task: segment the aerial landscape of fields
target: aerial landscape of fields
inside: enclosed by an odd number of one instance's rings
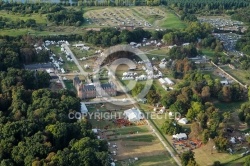
[[[250,37],[249,20],[250,0],[226,1],[211,0],[172,0],[162,1],[154,0],[114,1],[104,0],[92,1],[82,0],[66,1],[50,0],[42,1],[30,0],[26,1],[19,0],[15,1],[0,1],[0,166],[106,166],[237,166],[250,166],[250,160],[250,51]]]

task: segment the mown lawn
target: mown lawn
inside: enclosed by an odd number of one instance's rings
[[[157,139],[156,138],[156,137],[152,135],[142,135],[138,136],[128,137],[121,139],[123,140],[128,141],[132,141],[147,142],[152,142]]]
[[[162,155],[157,155],[145,157],[140,158],[136,161],[134,163],[128,164],[131,166],[177,166],[177,165],[172,158],[164,154],[160,154]],[[118,163],[119,166],[121,166],[125,164]]]
[[[125,135],[133,133],[138,133],[136,132],[140,133],[144,133],[149,131],[147,127],[145,126],[131,126],[133,127],[128,127],[120,128],[119,130],[115,130],[116,134],[119,135]]]
[[[201,49],[201,50],[204,56],[205,54],[207,57],[208,58],[213,58],[215,53],[216,52],[210,49],[204,48]],[[225,55],[221,52],[218,52],[219,55]]]
[[[186,24],[182,21],[180,20],[178,16],[177,16],[171,12],[168,12],[166,18],[161,21],[160,26],[161,27],[169,29],[181,29],[186,27]]]

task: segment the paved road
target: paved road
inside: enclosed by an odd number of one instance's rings
[[[80,72],[80,73],[78,74],[83,75],[86,77],[88,83],[91,83],[91,81],[88,77],[88,73],[84,71],[82,67],[81,66],[73,53],[68,46],[69,45],[63,44],[62,45],[62,46],[71,56],[74,62],[77,66]]]

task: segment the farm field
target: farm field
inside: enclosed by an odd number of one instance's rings
[[[104,9],[90,10],[85,13],[84,14],[84,18],[85,17],[87,21],[84,26],[91,27],[111,27],[128,26],[141,27],[149,29],[156,28],[156,29],[163,28],[184,28],[185,24],[175,15],[169,11],[161,7],[150,7],[145,6],[141,7],[132,7],[128,8],[124,7],[108,7]]]
[[[103,105],[98,104],[96,105],[89,105],[87,106],[90,112],[108,113],[109,112],[113,119],[107,119],[103,118],[97,119],[88,119],[93,126],[93,128],[101,129],[97,134],[100,138],[108,141],[109,146],[109,150],[112,154],[112,158],[114,159],[116,164],[121,166],[130,164],[131,165],[165,165],[174,166],[176,165],[173,159],[172,160],[161,143],[149,127],[145,121],[141,121],[131,124],[127,123],[126,121],[122,120],[117,121],[117,117],[111,115],[117,113],[123,114],[123,110],[125,110],[131,107],[127,106],[118,106],[107,103]],[[134,159],[138,157],[138,160]]]
[[[232,69],[231,68],[227,66],[222,66],[224,67],[220,67],[227,72],[239,81],[245,85],[245,84],[250,85],[249,72],[248,70]]]

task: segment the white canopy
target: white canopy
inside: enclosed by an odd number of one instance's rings
[[[189,123],[187,122],[189,121],[185,118],[183,118],[179,120],[178,123],[185,124]]]
[[[179,139],[187,139],[187,135],[184,133],[180,133],[172,136],[174,137],[172,138]]]
[[[124,111],[124,115],[129,121],[133,122],[138,121],[142,119],[143,119],[143,115],[141,111],[136,108],[131,108],[131,109]]]
[[[85,113],[85,115],[88,111],[87,107],[86,107],[85,103],[81,102],[81,113]]]

